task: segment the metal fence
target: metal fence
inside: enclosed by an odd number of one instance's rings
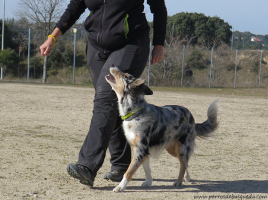
[[[268,81],[268,57],[263,58],[264,53],[267,55],[266,51],[260,50],[237,50],[233,51],[229,49],[225,51],[228,55],[229,60],[224,63],[223,57],[214,54],[215,50],[216,49],[212,48],[209,53],[206,49],[206,56],[208,59],[208,54],[210,54],[209,63],[206,68],[202,70],[204,73],[198,73],[198,77],[193,75],[192,82],[192,84],[187,84],[187,80],[185,80],[185,74],[184,69],[185,63],[185,59],[187,52],[185,45],[181,48],[181,52],[173,55],[178,57],[177,67],[174,73],[178,74],[177,79],[174,83],[166,84],[167,86],[188,87],[186,86],[199,87],[235,87],[233,88],[242,87],[267,87]],[[158,76],[158,81],[150,82],[152,75],[152,68],[149,58],[148,77],[148,85],[159,85],[155,83],[160,81]],[[222,76],[223,81],[215,81],[216,77],[216,73],[220,74],[219,69],[219,62],[221,62],[222,67],[221,71],[222,74],[217,76]],[[191,52],[196,50],[189,49],[188,56]],[[194,82],[193,79],[199,79]],[[218,63],[214,64],[215,60]],[[181,65],[178,63],[181,62]],[[149,57],[151,58],[151,54]],[[193,71],[196,69],[192,69]],[[165,85],[165,83],[161,83]]]
[[[214,49],[195,49],[189,46],[182,45],[176,47],[174,51],[169,52],[170,55],[165,54],[163,61],[151,67],[151,53],[149,55],[149,59],[147,67],[142,76],[143,78],[148,79],[148,85],[155,86],[196,87],[253,87],[267,87],[268,81],[268,55],[266,51],[258,50],[237,50],[233,51],[229,48],[224,50]],[[189,77],[185,76],[185,64],[189,56],[195,51],[203,52],[203,56],[206,60],[206,67],[201,70],[195,66],[191,66],[194,75],[189,80]],[[76,46],[76,32],[74,34],[74,54],[73,71],[72,75],[69,74],[67,78],[69,83],[78,84],[82,81],[76,81],[76,76],[80,75],[75,73],[77,68],[81,67],[76,64],[75,56]],[[28,57],[27,82],[30,82],[30,57],[31,31],[29,28],[28,47]],[[169,76],[164,77],[165,66],[169,65],[172,65],[171,70],[169,72]],[[3,79],[3,70],[1,70],[1,79]],[[152,50],[152,43],[150,43],[150,53]],[[171,61],[166,58],[172,59],[176,58]],[[86,78],[90,79],[90,75]],[[171,47],[165,47],[166,49]]]

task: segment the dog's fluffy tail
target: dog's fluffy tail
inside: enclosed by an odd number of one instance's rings
[[[215,100],[209,107],[207,113],[208,119],[204,122],[200,124],[198,124],[197,122],[196,127],[197,136],[201,138],[205,138],[210,136],[212,132],[216,130],[217,129],[219,124],[217,118],[218,113],[218,109],[217,104],[218,100]]]

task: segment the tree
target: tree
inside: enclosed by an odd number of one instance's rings
[[[30,70],[32,70],[33,78],[37,78],[41,77],[42,73],[42,61],[41,57],[36,56],[32,58],[30,62]]]
[[[20,7],[18,11],[17,12],[18,16],[26,18],[29,22],[30,23],[34,23],[37,29],[42,33],[41,38],[46,39],[47,35],[52,31],[54,21],[57,21],[63,11],[62,7],[66,0],[49,0],[51,1],[43,0],[20,0]],[[44,83],[46,82],[47,68],[47,56],[45,56],[43,70],[43,78],[42,82]]]
[[[208,17],[201,13],[186,13],[182,12],[172,16],[168,17],[167,28],[167,35],[179,36],[180,38],[184,38],[185,36],[193,38],[191,45],[201,44],[205,44],[204,45],[209,48],[218,46],[223,42],[230,45],[230,39],[232,35],[231,26],[223,20],[218,17]],[[166,38],[169,40],[169,37]]]
[[[62,40],[58,40],[58,42],[56,46],[51,50],[50,57],[51,59],[48,60],[48,65],[51,69],[56,70],[60,69],[69,65],[72,65],[73,63],[73,55],[74,57],[73,50]],[[64,60],[66,59],[65,56],[66,52],[69,56],[70,61],[68,60]]]
[[[260,43],[254,43],[256,44],[252,45],[252,49],[255,50],[262,49],[262,44]]]
[[[204,32],[206,33],[202,35],[201,40],[205,41],[206,46],[212,48],[210,47],[214,47],[214,48],[218,46],[223,42],[227,44],[230,44],[231,40],[230,39],[232,35],[231,26],[223,20],[218,17],[208,17],[208,19],[206,23],[206,28],[208,29]]]
[[[193,50],[189,56],[185,59],[186,63],[187,63],[194,69],[203,69],[208,65],[209,61],[210,60],[205,59],[205,58],[201,51]]]
[[[267,44],[268,44],[268,35],[265,35],[263,39],[263,42]]]
[[[7,72],[8,73],[15,74],[15,71],[17,71],[18,57],[17,53],[13,50],[9,49],[5,49],[1,51],[0,52],[0,64],[4,67]]]
[[[194,38],[194,37],[190,38],[192,37],[179,38],[178,36],[174,37],[175,36],[169,36],[169,42],[165,44],[165,48],[164,57],[162,61],[154,65],[152,72],[151,70],[152,81],[154,85],[171,85],[176,84],[181,81],[180,80],[182,74],[181,73],[182,58],[183,52],[183,46],[185,45],[186,50],[189,46],[190,46],[191,42]],[[174,77],[176,81],[175,80],[172,84],[171,81]]]
[[[17,40],[15,39],[18,38],[18,32],[14,31],[11,30],[9,26],[9,25],[10,24],[5,22],[5,26],[4,29],[5,33],[4,38],[4,48],[9,48],[14,49],[18,48],[19,45]],[[2,20],[0,20],[0,33],[1,33],[0,35],[2,39],[2,21]],[[2,40],[0,42],[0,46],[2,46]]]

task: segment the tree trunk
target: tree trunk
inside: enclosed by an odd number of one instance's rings
[[[43,72],[43,76],[42,83],[46,83],[47,75],[47,56],[45,56],[44,61]]]

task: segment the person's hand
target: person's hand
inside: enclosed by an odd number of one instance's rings
[[[42,55],[46,56],[50,54],[50,52],[53,47],[54,41],[52,37],[50,37],[40,46],[40,50],[41,54]]]
[[[164,47],[161,45],[158,45],[154,46],[152,53],[152,57],[151,64],[154,65],[156,63],[160,62],[162,60],[164,52]]]

